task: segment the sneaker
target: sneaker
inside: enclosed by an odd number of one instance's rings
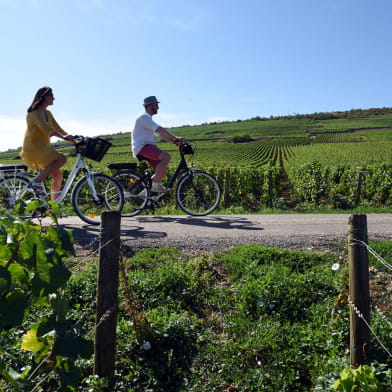
[[[166,192],[169,190],[160,183],[158,182],[153,182],[152,184],[151,191],[154,192]]]
[[[140,198],[147,198],[147,189],[143,189],[137,196]]]

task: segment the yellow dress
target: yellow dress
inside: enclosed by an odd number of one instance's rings
[[[26,117],[27,125],[27,129],[25,133],[23,145],[20,155],[21,157],[29,167],[34,170],[42,170],[59,157],[61,155],[54,148],[50,146],[50,138],[53,133],[57,132],[64,136],[67,134],[58,124],[49,110],[43,109],[38,109],[28,113]]]

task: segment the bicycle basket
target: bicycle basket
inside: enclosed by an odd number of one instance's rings
[[[107,151],[112,145],[113,144],[103,139],[96,137],[98,138],[89,138],[87,142],[86,148],[84,154],[84,156],[95,161],[96,161],[100,162],[103,158],[105,155]]]
[[[192,145],[188,144],[184,144],[180,146],[181,153],[184,154],[194,154],[194,147],[193,149]]]

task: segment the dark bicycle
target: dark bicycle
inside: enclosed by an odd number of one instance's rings
[[[221,190],[219,184],[213,176],[200,170],[197,170],[187,164],[185,156],[186,155],[195,153],[195,145],[189,142],[179,146],[179,151],[181,159],[173,175],[166,186],[168,190],[168,192],[157,194],[151,191],[152,180],[151,179],[152,171],[148,170],[142,175],[137,174],[137,167],[136,163],[117,163],[108,165],[109,169],[114,172],[113,177],[122,186],[123,190],[125,203],[122,212],[122,216],[127,217],[135,216],[146,209],[155,209],[159,202],[173,187],[177,179],[178,181],[175,190],[175,198],[178,205],[183,211],[190,215],[197,216],[207,215],[214,211],[218,206],[221,198]]]

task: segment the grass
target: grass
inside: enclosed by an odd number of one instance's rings
[[[138,300],[139,308],[148,324],[134,325],[129,315],[123,314],[120,324],[120,336],[116,390],[121,391],[256,391],[331,391],[333,380],[339,377],[342,368],[348,366],[348,307],[343,298],[347,292],[347,264],[341,253],[309,253],[272,248],[259,245],[243,245],[223,252],[196,256],[185,255],[172,248],[152,249],[137,253],[125,263],[130,291]],[[373,354],[380,361],[386,361],[386,357],[376,348]],[[384,327],[383,337],[390,342],[388,327]],[[391,245],[385,244],[379,247],[385,254]],[[334,272],[331,267],[335,263],[340,263],[340,269]],[[125,294],[123,304],[130,301]]]
[[[345,249],[340,244],[323,253],[295,251],[258,245],[242,245],[223,251],[195,255],[183,253],[174,248],[147,249],[139,252],[124,254],[121,261],[119,317],[117,327],[117,347],[115,385],[92,374],[93,358],[79,360],[77,365],[83,377],[75,391],[158,392],[217,392],[284,391],[288,392],[333,391],[332,384],[349,364],[349,309],[347,303],[348,270]],[[84,256],[82,260],[69,260],[69,267],[75,270],[64,291],[71,308],[69,317],[78,322],[79,329],[93,338],[95,318],[93,306],[96,291],[97,261]],[[371,256],[372,300],[381,306],[388,323],[375,311],[371,316],[372,327],[388,348],[392,343],[390,279],[387,268]],[[373,338],[371,346],[371,355],[379,383],[385,387],[390,385],[392,374],[388,356]],[[16,330],[1,336],[2,344],[6,344],[11,354],[8,360],[18,369],[29,365],[29,354],[18,349],[13,341],[23,332]],[[392,241],[373,241],[369,243],[388,263],[392,263]],[[57,391],[58,385],[53,377],[45,377],[40,387],[47,392]],[[11,392],[0,381],[0,386],[6,392]],[[48,317],[43,313],[31,317]],[[331,267],[338,264],[338,269]]]

